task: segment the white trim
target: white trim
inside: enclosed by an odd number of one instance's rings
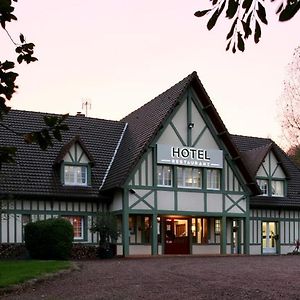
[[[128,126],[128,123],[126,123],[123,129],[122,133],[118,142],[112,158],[108,167],[105,174],[101,184],[99,188],[99,190],[101,190],[104,184],[110,170],[117,153],[126,130]]]

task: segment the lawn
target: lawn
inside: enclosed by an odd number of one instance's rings
[[[27,280],[39,277],[47,273],[52,273],[60,270],[69,268],[71,266],[71,262],[67,261],[57,261],[51,260],[53,261],[33,260],[12,260],[10,261],[0,261],[0,288],[6,287],[10,285],[21,283]]]

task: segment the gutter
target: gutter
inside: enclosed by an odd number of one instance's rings
[[[99,192],[101,190],[104,185],[105,182],[112,165],[116,156],[120,146],[125,133],[128,126],[128,123],[126,123],[123,129],[122,133],[118,142],[115,150],[111,160],[105,174],[101,184],[99,188]]]

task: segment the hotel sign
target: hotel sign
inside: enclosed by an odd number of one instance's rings
[[[201,167],[216,168],[223,168],[223,150],[193,148],[193,147],[174,146],[161,144],[157,144],[157,163],[164,164],[178,165],[187,166]]]

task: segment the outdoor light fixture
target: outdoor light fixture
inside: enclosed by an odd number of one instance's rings
[[[194,123],[189,123],[188,126],[189,129],[192,129],[194,127]]]
[[[130,194],[135,194],[136,193],[135,190],[131,189],[129,189]]]

